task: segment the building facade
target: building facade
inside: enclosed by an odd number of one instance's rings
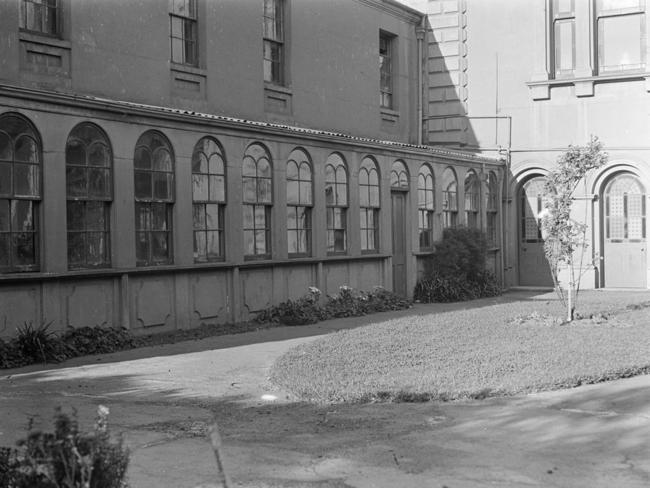
[[[430,254],[444,227],[464,223],[488,230],[494,245],[493,268],[498,274],[502,233],[499,206],[505,167],[500,159],[467,151],[423,145],[420,115],[423,107],[421,70],[425,43],[420,13],[390,0],[341,0],[324,2],[171,0],[131,2],[118,12],[110,2],[66,0],[2,0],[0,22],[0,318],[7,327],[0,335],[11,335],[15,326],[52,322],[55,329],[91,325],[122,326],[141,333],[245,320],[258,310],[304,294],[310,285],[332,294],[343,284],[367,291],[379,285],[410,297],[424,256]]]
[[[488,155],[502,154],[508,162],[508,183],[504,188],[504,270],[507,286],[548,286],[552,284],[543,252],[538,215],[543,207],[542,179],[568,145],[585,145],[593,134],[600,139],[609,155],[609,164],[592,174],[575,190],[575,219],[588,223],[589,246],[584,264],[582,286],[617,288],[648,288],[650,284],[650,264],[647,247],[647,213],[650,182],[650,147],[645,140],[649,131],[650,93],[648,64],[650,49],[648,4],[643,0],[501,0],[486,2],[478,0],[415,0],[406,3],[427,13],[429,27],[425,139],[431,144],[476,151]]]

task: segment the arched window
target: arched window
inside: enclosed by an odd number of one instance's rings
[[[0,271],[6,272],[23,271],[33,271],[38,269],[38,208],[41,198],[41,143],[35,128],[26,118],[17,114],[5,114],[0,117]]]
[[[135,218],[136,240],[136,261],[138,266],[144,266],[168,264],[173,262],[172,246],[172,212],[174,201],[174,158],[171,145],[164,135],[156,131],[147,131],[139,138],[134,153]]]
[[[311,236],[312,232],[311,213],[313,204],[312,171],[308,155],[302,149],[296,149],[291,153],[287,162],[286,172],[287,184],[287,226],[288,252],[290,256],[311,256]]]
[[[380,209],[379,186],[379,176],[376,163],[371,157],[365,157],[361,164],[359,174],[360,212],[361,251],[377,251],[379,248],[379,213]]]
[[[544,208],[544,194],[545,178],[541,176],[532,178],[525,182],[521,189],[520,198],[521,210],[520,214],[521,218],[521,239],[523,243],[539,243],[543,242],[541,231],[541,219],[539,215]]]
[[[272,175],[271,158],[266,149],[261,144],[252,144],[247,148],[243,160],[242,172],[243,184],[243,215],[244,249],[245,259],[271,258],[271,219],[272,197]]]
[[[79,268],[110,267],[110,207],[112,200],[112,172],[113,160],[110,144],[104,132],[94,124],[84,122],[73,128],[68,137],[66,147],[67,234],[68,264],[69,269]]]
[[[646,214],[645,191],[637,179],[632,174],[623,174],[618,176],[609,183],[605,191],[605,239],[614,242],[637,242],[646,239]]]
[[[448,167],[444,171],[442,176],[443,200],[443,227],[446,228],[455,227],[457,224],[458,204],[457,187],[457,180],[454,170]]]
[[[494,246],[498,245],[497,236],[497,219],[499,206],[498,203],[498,188],[497,177],[494,172],[489,172],[487,176],[486,209],[486,231],[488,243]]]
[[[419,244],[420,250],[433,250],[433,227],[435,207],[434,176],[432,171],[429,165],[423,164],[420,168],[418,176],[418,216]]]
[[[348,202],[346,165],[342,157],[335,152],[328,157],[325,168],[325,175],[326,183],[325,187],[327,212],[327,249],[328,253],[345,253],[347,250],[347,213]]]
[[[464,185],[465,209],[466,221],[466,225],[471,228],[479,228],[479,200],[480,196],[479,181],[476,173],[471,169],[466,175]]]
[[[405,165],[402,161],[398,160],[393,163],[391,171],[390,179],[391,183],[391,188],[396,189],[408,189],[409,183],[408,172]]]
[[[224,260],[224,210],[226,202],[225,157],[220,145],[213,138],[203,137],[195,146],[192,157],[192,187],[193,209],[193,229],[194,235],[193,250],[195,262],[206,262]]]

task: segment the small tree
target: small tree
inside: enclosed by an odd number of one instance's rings
[[[572,218],[573,193],[581,181],[586,185],[585,177],[588,172],[604,165],[607,160],[607,155],[602,149],[602,145],[597,137],[592,137],[587,146],[569,146],[568,150],[558,158],[557,167],[548,174],[545,183],[546,202],[542,218],[542,233],[545,240],[544,245],[545,254],[550,266],[555,289],[567,310],[567,321],[573,320],[575,308],[580,287],[580,281],[583,274],[583,262],[587,246],[586,237],[587,224],[586,223],[586,214],[582,223]],[[559,271],[565,265],[569,276],[566,292],[566,296],[558,279]]]

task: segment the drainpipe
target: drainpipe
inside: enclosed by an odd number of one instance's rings
[[[423,80],[424,56],[423,45],[426,32],[426,15],[422,15],[421,21],[420,25],[416,27],[417,48],[418,66],[417,93],[417,145],[422,145],[423,141]]]

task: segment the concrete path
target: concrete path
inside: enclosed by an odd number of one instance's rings
[[[650,376],[644,376],[574,389],[519,397],[448,403],[343,405],[319,406],[297,403],[266,381],[268,369],[276,357],[293,347],[327,332],[400,316],[452,309],[453,305],[419,306],[410,310],[355,319],[329,321],[309,327],[281,328],[123,352],[118,354],[80,358],[55,367],[29,367],[0,373],[0,445],[10,445],[25,434],[24,428],[29,417],[49,429],[54,406],[76,407],[82,425],[90,428],[98,404],[108,405],[113,431],[122,432],[132,452],[129,476],[132,488],[189,488],[216,485],[216,463],[206,436],[207,426],[216,419],[224,442],[225,465],[234,487],[440,487],[650,487]],[[269,402],[265,394],[277,398]],[[518,298],[512,294],[502,300]]]

